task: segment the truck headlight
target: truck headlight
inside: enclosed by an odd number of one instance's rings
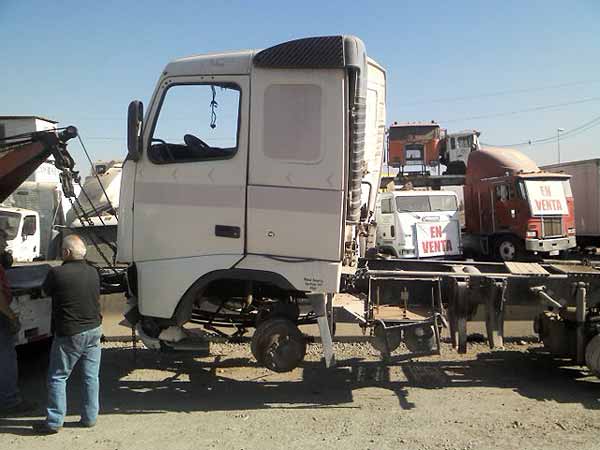
[[[567,231],[568,235],[572,236],[576,234],[576,228],[572,227],[569,227]]]
[[[528,230],[526,233],[526,237],[529,238],[536,238],[537,236],[537,231],[533,230]]]

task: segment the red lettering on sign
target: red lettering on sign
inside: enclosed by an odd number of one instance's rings
[[[546,185],[541,185],[543,186],[540,186],[541,195],[547,197],[551,197],[551,191],[550,187]]]
[[[452,244],[450,240],[430,240],[421,242],[422,250],[424,254],[430,253],[449,252],[453,250]]]
[[[562,210],[562,208],[561,201],[556,199],[552,200],[549,200],[546,199],[542,200],[535,200],[536,209],[538,210],[547,211],[558,211]]]
[[[437,238],[442,237],[442,227],[438,225],[434,226],[431,226],[430,229],[430,234],[431,238]]]

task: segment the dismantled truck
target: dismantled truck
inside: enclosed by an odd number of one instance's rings
[[[190,321],[214,328],[234,324],[240,334],[255,326],[252,349],[257,360],[273,370],[291,370],[303,359],[307,343],[296,325],[318,321],[328,366],[332,361],[331,336],[325,311],[328,295],[339,291],[343,261],[352,265],[358,251],[358,234],[367,232],[361,222],[372,216],[379,183],[385,135],[385,70],[367,56],[363,42],[349,35],[299,39],[262,50],[211,54],[180,59],[168,64],[162,73],[143,120],[141,101],[130,103],[128,123],[128,157],[123,167],[118,234],[118,261],[130,264],[128,276],[132,299],[139,313],[137,330],[148,347],[195,348],[191,338],[183,338],[181,326]],[[135,309],[127,317],[134,321]]]
[[[372,222],[380,176],[385,130],[385,71],[367,56],[361,40],[347,35],[294,40],[263,50],[195,56],[174,61],[164,69],[145,117],[140,101],[130,103],[128,119],[128,156],[123,166],[118,212],[105,191],[108,208],[118,219],[118,260],[127,264],[126,276],[106,257],[101,271],[104,291],[126,289],[131,309],[125,314],[147,346],[154,349],[205,352],[208,340],[183,328],[187,322],[202,324],[206,329],[225,334],[225,326],[236,330],[227,337],[236,338],[255,327],[250,348],[259,363],[275,371],[290,371],[304,359],[307,341],[298,326],[318,323],[327,366],[333,365],[333,294],[343,289],[362,292],[362,297],[343,296],[336,301],[337,312],[373,334],[373,345],[387,358],[403,341],[411,353],[423,354],[440,353],[440,329],[446,325],[459,352],[467,351],[467,323],[481,304],[485,309],[489,345],[502,346],[504,310],[507,304],[537,304],[544,307],[534,326],[549,351],[585,365],[600,375],[600,271],[592,265],[566,261],[534,263],[391,259],[380,259],[364,247],[375,246],[376,223]],[[498,195],[511,219],[525,208],[527,233],[550,239],[559,232],[556,217],[572,216],[564,175],[540,173],[523,165],[520,170],[486,174],[488,185],[472,194],[482,198]],[[88,211],[74,194],[73,183],[81,185],[65,143],[77,133],[73,127],[62,130],[30,133],[8,146],[0,143],[0,202],[6,199],[51,153],[61,173],[62,191],[73,204],[82,227],[98,228],[90,214],[102,213],[97,205]],[[49,265],[14,267],[8,273],[24,324],[23,343],[48,335],[50,302],[39,288]],[[439,224],[429,228],[429,237],[445,239]],[[485,150],[473,150],[469,158],[486,156]],[[430,198],[426,209],[448,209],[434,207]],[[46,323],[35,322],[45,312]]]
[[[545,304],[549,309],[536,321],[539,334],[550,349],[600,371],[599,298],[600,270],[579,264],[478,263],[359,258],[357,271],[352,268],[366,246],[375,245],[374,213],[382,161],[385,130],[385,71],[367,56],[362,41],[350,35],[299,39],[262,50],[203,55],[179,59],[165,66],[145,116],[140,101],[130,103],[128,118],[128,157],[124,162],[119,202],[118,261],[128,264],[127,280],[130,309],[126,315],[147,347],[163,350],[206,351],[207,342],[182,327],[190,321],[220,334],[228,326],[237,330],[228,337],[236,338],[255,327],[250,349],[259,363],[275,371],[290,371],[305,358],[306,339],[297,326],[318,322],[327,367],[333,364],[331,296],[342,288],[364,292],[362,299],[340,299],[336,309],[374,334],[373,344],[387,357],[401,342],[418,355],[440,351],[440,328],[446,324],[459,351],[466,350],[466,324],[480,304],[485,305],[490,346],[501,345],[504,304],[522,302]],[[489,174],[487,198],[504,189],[525,189],[518,207],[526,208],[536,187],[543,195],[548,177],[501,173]],[[523,225],[548,237],[544,213]],[[563,178],[554,178],[564,194]],[[554,184],[549,195],[554,199]]]

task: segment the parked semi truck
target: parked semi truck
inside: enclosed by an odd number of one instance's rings
[[[128,280],[139,313],[138,332],[148,347],[178,346],[168,340],[174,330],[190,320],[211,325],[227,323],[237,325],[239,333],[256,326],[252,349],[259,362],[275,370],[290,370],[303,359],[306,343],[297,325],[316,317],[325,346],[327,364],[332,363],[331,336],[324,311],[327,295],[339,291],[342,261],[352,262],[362,217],[372,216],[382,164],[385,118],[385,70],[369,57],[361,40],[351,36],[329,36],[290,41],[259,51],[243,51],[187,57],[168,64],[162,73],[143,121],[141,101],[129,104],[129,155],[123,167],[118,235],[118,260],[130,264]],[[311,315],[302,314],[305,298],[313,304]],[[193,111],[193,121],[171,120]]]
[[[380,192],[376,210],[377,236],[377,248],[379,253],[387,254],[397,258],[448,258],[462,255],[461,229],[460,222],[458,197],[456,193],[449,191],[417,190],[396,190],[392,192]]]
[[[570,183],[575,203],[575,218],[576,236],[577,242],[580,247],[600,247],[600,159],[588,159],[590,160],[573,161],[543,166],[542,169],[551,172],[570,175]]]
[[[465,222],[464,245],[465,251],[475,255],[492,255],[502,260],[513,260],[522,258],[528,254],[557,255],[576,246],[573,193],[571,192],[569,175],[540,170],[534,162],[520,151],[506,148],[485,148],[470,153],[467,165],[464,187]]]

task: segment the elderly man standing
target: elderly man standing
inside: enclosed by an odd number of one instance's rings
[[[27,412],[33,409],[34,405],[22,399],[18,386],[18,368],[15,347],[15,335],[19,330],[20,326],[18,318],[9,306],[12,300],[12,294],[4,270],[10,265],[9,256],[6,252],[6,232],[0,228],[0,415],[12,415]]]
[[[66,383],[76,363],[80,363],[82,375],[82,407],[80,425],[84,427],[91,427],[95,425],[99,409],[99,372],[101,356],[101,318],[99,301],[100,289],[99,272],[85,261],[86,246],[78,235],[69,235],[63,241],[62,253],[64,262],[60,267],[55,267],[50,271],[44,284],[44,291],[53,297],[53,312],[54,339],[51,351],[48,373],[48,394],[47,417],[45,421],[34,426],[34,431],[43,434],[56,434],[63,425],[66,409]]]

